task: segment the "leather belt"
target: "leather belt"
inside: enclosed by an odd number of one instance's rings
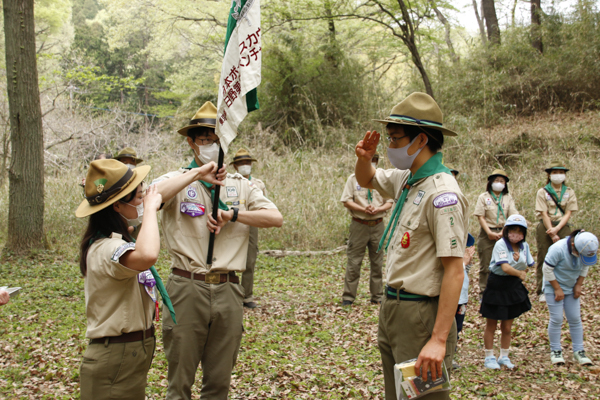
[[[235,284],[239,284],[239,278],[233,270],[228,273],[223,274],[219,273],[193,274],[191,272],[183,270],[176,268],[172,268],[172,274],[190,279],[194,278],[192,279],[196,280],[203,281],[210,284],[220,284],[230,282]]]
[[[381,218],[374,220],[364,220],[354,217],[352,219],[357,222],[361,224],[370,226],[371,227],[375,226],[383,221],[383,218]]]
[[[143,330],[133,332],[125,333],[119,336],[107,337],[92,339],[90,340],[89,344],[100,344],[111,343],[124,343],[140,341],[144,340],[144,338],[155,337],[155,327],[153,326],[145,331],[141,331]]]

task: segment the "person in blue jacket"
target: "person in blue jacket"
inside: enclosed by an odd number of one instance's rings
[[[583,283],[590,267],[597,262],[598,240],[596,236],[579,228],[568,236],[554,243],[549,249],[543,264],[544,290],[550,316],[548,329],[551,351],[551,364],[564,364],[561,343],[561,331],[564,313],[569,324],[573,351],[575,360],[582,365],[592,365],[592,361],[585,353],[583,342],[583,329],[580,311],[580,297],[582,293]]]
[[[485,358],[484,364],[487,369],[500,369],[501,364],[510,369],[515,368],[508,357],[510,348],[512,323],[514,319],[531,309],[531,305],[528,295],[528,291],[522,282],[526,279],[526,268],[534,265],[534,260],[531,254],[529,246],[525,240],[527,232],[527,222],[523,216],[515,214],[508,217],[502,231],[502,239],[498,240],[494,246],[489,267],[490,273],[482,299],[480,310],[482,316],[486,318],[486,326],[484,334]],[[501,321],[500,357],[496,360],[493,351],[494,336],[498,321]]]

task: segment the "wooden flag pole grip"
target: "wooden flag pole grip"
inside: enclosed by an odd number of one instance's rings
[[[215,185],[214,192],[214,197],[212,207],[212,218],[216,221],[218,221],[219,200],[220,196],[220,185]],[[209,271],[213,260],[214,243],[215,239],[215,233],[211,231],[210,235],[209,244],[207,255],[207,264]],[[222,168],[224,160],[224,153],[221,147],[219,150],[218,164],[218,168],[217,173]]]

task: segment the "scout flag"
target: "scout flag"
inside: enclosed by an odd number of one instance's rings
[[[261,83],[261,39],[260,16],[260,0],[232,0],[225,43],[225,53],[221,73],[218,96],[216,133],[220,139],[220,143],[224,153],[227,153],[229,145],[237,135],[238,127],[248,113],[259,108],[256,92],[256,87]]]

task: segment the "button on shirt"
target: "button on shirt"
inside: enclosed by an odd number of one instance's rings
[[[86,337],[91,339],[109,336],[119,336],[126,333],[149,329],[151,327],[154,308],[154,302],[143,286],[138,281],[138,275],[141,271],[129,269],[120,263],[119,258],[127,252],[135,250],[135,244],[124,241],[120,234],[113,233],[110,238],[98,239],[89,247],[87,257],[87,270],[84,284],[87,322]]]
[[[474,214],[476,217],[483,216],[489,228],[502,228],[506,221],[505,217],[507,218],[511,215],[518,214],[514,200],[510,194],[508,193],[502,196],[501,202],[501,206],[504,212],[504,216],[498,209],[498,203],[489,192],[486,191],[479,196],[475,207]]]
[[[165,203],[162,209],[163,214],[161,223],[164,234],[164,241],[172,259],[172,267],[195,273],[220,272],[236,271],[241,272],[245,270],[250,226],[237,222],[227,222],[215,239],[213,264],[209,272],[206,262],[210,235],[207,225],[208,215],[212,214],[212,204],[210,191],[202,184],[196,181],[186,187]],[[227,175],[223,185],[220,189],[220,199],[230,207],[237,207],[240,211],[278,208],[265,197],[262,192],[255,184],[236,173]],[[180,175],[186,172],[186,168],[166,174],[152,182],[154,183]]]
[[[501,265],[506,263],[515,269],[523,272],[528,266],[532,266],[535,262],[531,254],[529,246],[525,241],[520,244],[519,259],[515,262],[513,255],[514,253],[512,245],[509,241],[503,238],[495,243],[489,268],[492,273],[502,276],[506,276],[510,275],[503,271]]]
[[[543,188],[538,191],[536,196],[535,215],[538,220],[542,220],[542,212],[547,212],[552,222],[556,222],[562,219],[563,215],[556,205],[551,196]],[[560,202],[561,208],[565,211],[572,211],[573,214],[578,211],[577,201],[574,190],[568,187],[567,188]],[[558,194],[560,197],[560,192]]]
[[[386,202],[393,202],[393,199],[384,200],[380,193],[376,190],[363,188],[358,184],[354,173],[347,180],[343,193],[341,197],[340,201],[344,203],[348,201],[352,201],[362,207],[367,207],[369,204],[376,208],[381,207]],[[362,220],[374,220],[382,218],[386,215],[386,211],[371,215],[361,211],[352,210],[348,209],[351,216]],[[369,198],[369,190],[371,193],[371,201]]]
[[[553,244],[549,249],[545,259],[545,263],[554,269],[554,274],[559,285],[565,294],[573,294],[573,288],[578,280],[579,276],[586,277],[590,268],[582,263],[580,257],[574,256],[572,253],[571,236],[567,236]],[[545,281],[544,293],[554,293],[554,289],[549,282]]]
[[[453,176],[446,173],[439,173],[418,181],[410,189],[389,247],[387,258],[387,283],[392,287],[416,294],[432,297],[439,296],[444,272],[440,257],[463,257],[466,244],[468,219],[468,203]],[[403,189],[407,182],[410,171],[393,169],[388,170],[378,169],[371,183],[385,198],[399,199]]]

